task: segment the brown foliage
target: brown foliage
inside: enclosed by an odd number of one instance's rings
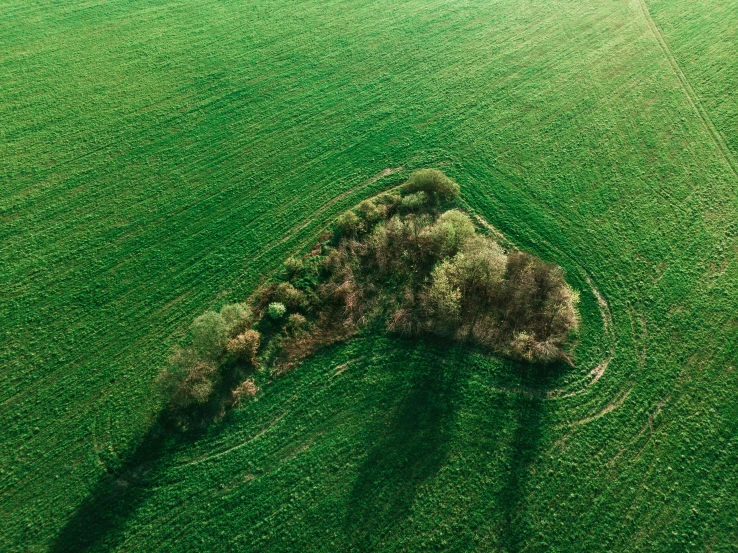
[[[252,330],[247,330],[228,341],[226,348],[229,354],[235,359],[249,364],[255,366],[257,365],[257,353],[260,345],[261,337],[259,331]]]
[[[254,397],[258,393],[259,389],[254,380],[251,378],[242,382],[232,393],[232,400],[235,405],[240,405],[244,399],[249,399]]]
[[[358,328],[351,319],[335,320],[329,314],[320,318],[311,328],[310,332],[292,336],[284,337],[280,345],[279,352],[274,361],[270,374],[275,377],[287,372],[301,360],[323,347],[346,340],[356,332]]]
[[[289,282],[283,282],[276,286],[273,292],[271,301],[282,303],[289,309],[298,309],[305,300],[305,294],[301,291],[297,289]]]

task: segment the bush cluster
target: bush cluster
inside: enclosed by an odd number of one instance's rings
[[[189,331],[189,345],[178,350],[170,357],[168,365],[160,374],[159,383],[173,410],[182,411],[206,404],[210,399],[217,384],[222,377],[224,368],[237,366],[255,367],[257,363],[257,353],[260,343],[260,333],[251,328],[254,322],[253,312],[247,304],[237,303],[224,306],[219,312],[209,311],[194,320]]]
[[[479,233],[469,216],[454,207],[460,187],[440,171],[427,169],[414,173],[400,189],[365,201],[337,218],[333,234],[300,259],[290,258],[282,275],[283,282],[271,286],[262,296],[262,308],[266,305],[271,316],[274,301],[284,304],[292,317],[299,316],[302,332],[297,340],[288,323],[281,345],[283,361],[298,357],[327,342],[331,336],[342,340],[370,320],[384,319],[389,330],[408,336],[429,334],[472,343],[489,350],[527,361],[544,362],[568,358],[566,347],[570,334],[578,328],[577,293],[568,286],[562,268],[523,252],[507,253],[492,239]]]
[[[571,333],[578,328],[577,294],[565,281],[563,269],[524,252],[506,252],[490,237],[480,234],[469,216],[455,206],[460,186],[439,171],[429,169],[415,172],[401,188],[365,201],[337,218],[332,232],[326,232],[303,257],[289,257],[278,277],[255,293],[249,304],[234,304],[198,317],[191,326],[190,345],[175,354],[161,379],[173,406],[180,410],[208,402],[225,366],[257,367],[260,362],[271,367],[272,374],[280,374],[319,347],[346,339],[371,320],[383,323],[389,331],[408,336],[433,335],[474,344],[485,349],[527,361],[542,362],[569,358],[566,349]],[[254,395],[258,389],[253,379],[246,379],[231,393],[234,404]]]

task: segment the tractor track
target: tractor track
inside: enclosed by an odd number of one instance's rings
[[[719,152],[736,178],[738,178],[738,165],[722,135],[712,121],[687,77],[684,73],[652,16],[645,0],[635,0],[638,4],[648,26],[677,79],[689,102],[701,120],[703,125],[712,138]]]

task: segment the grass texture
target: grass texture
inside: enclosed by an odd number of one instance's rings
[[[65,2],[0,2],[0,548],[4,551],[436,551],[737,551],[738,535],[738,359],[738,199],[737,8],[736,1],[643,0],[341,1],[120,0]],[[200,434],[176,438],[155,433],[159,402],[152,394],[153,379],[195,315],[244,297],[344,209],[428,166],[438,167],[458,181],[468,205],[518,246],[566,267],[569,281],[582,291],[583,328],[576,369],[539,375],[438,342],[410,342],[369,335],[314,356],[295,372],[264,387],[258,398]]]

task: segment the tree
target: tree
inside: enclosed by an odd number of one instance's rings
[[[220,369],[227,353],[235,358],[255,365],[260,336],[258,332],[248,329],[253,323],[253,313],[245,303],[236,303],[223,306],[219,312],[209,311],[195,319],[190,328],[190,345],[180,349],[170,357],[168,366],[161,373],[159,379],[160,388],[174,410],[182,410],[206,403],[209,399],[217,381],[221,378]]]
[[[361,220],[355,212],[351,211],[347,211],[339,216],[336,222],[336,227],[341,236],[355,236],[361,229]]]
[[[182,410],[206,403],[210,397],[217,377],[217,363],[200,357],[192,349],[181,349],[169,358],[169,366],[159,375],[159,384],[162,391],[169,401],[169,406],[176,410]]]
[[[383,218],[385,211],[383,206],[378,206],[373,199],[368,199],[361,202],[358,207],[358,211],[360,215],[367,224],[367,225],[372,226]]]
[[[254,380],[251,378],[242,382],[232,393],[233,400],[235,405],[238,406],[241,404],[244,398],[252,398],[258,393],[259,389],[256,384]]]
[[[458,253],[467,241],[476,234],[475,228],[471,220],[466,214],[454,209],[447,211],[440,216],[436,222],[430,229],[430,235],[433,242],[438,251],[439,258],[449,257]]]
[[[305,329],[307,325],[307,319],[302,315],[298,313],[289,314],[287,326],[290,331],[297,333]]]
[[[461,315],[461,290],[453,283],[456,279],[455,268],[451,262],[447,260],[433,268],[431,282],[424,294],[421,295],[421,305],[432,326],[441,331],[448,331],[459,323]]]
[[[248,328],[253,324],[253,315],[252,311],[248,305],[244,303],[225,304],[221,309],[220,314],[226,326],[226,332],[230,336],[239,334]]]
[[[489,239],[478,236],[473,239],[467,240],[461,252],[456,255],[453,260],[459,284],[467,304],[472,302],[477,306],[477,310],[488,308],[498,296],[504,280],[507,260],[498,244]]]
[[[215,360],[222,356],[228,337],[228,325],[223,316],[219,313],[209,311],[194,320],[190,330],[192,341],[192,347],[201,357]]]

